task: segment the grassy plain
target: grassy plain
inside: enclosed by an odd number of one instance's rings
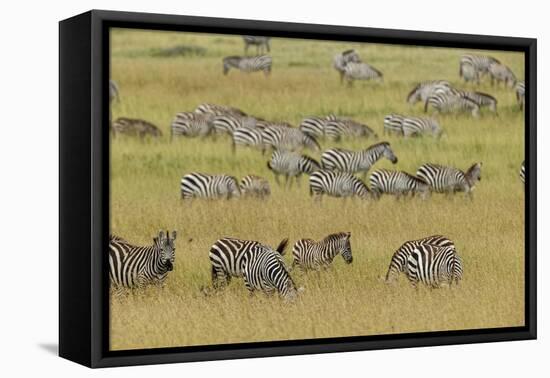
[[[513,326],[524,325],[524,191],[517,172],[524,157],[523,113],[518,110],[512,89],[490,87],[487,80],[475,89],[493,94],[499,101],[498,117],[485,111],[478,120],[465,116],[438,116],[446,135],[439,142],[430,137],[404,140],[396,136],[383,136],[382,120],[387,113],[422,114],[421,106],[411,107],[404,98],[418,80],[447,79],[462,88],[475,88],[459,82],[457,61],[464,50],[280,39],[272,40],[273,75],[232,73],[222,76],[222,56],[243,54],[241,37],[119,30],[112,33],[111,77],[120,85],[120,102],[113,104],[113,116],[141,117],[158,125],[164,134],[160,140],[141,141],[122,137],[111,140],[111,230],[135,244],[149,244],[159,229],[178,230],[175,270],[169,275],[164,289],[154,288],[111,300],[110,342],[112,350],[346,336]],[[245,148],[232,155],[229,138],[169,140],[169,125],[177,111],[190,111],[203,101],[231,105],[264,119],[288,121],[297,126],[303,116],[336,113],[364,121],[392,146],[399,159],[397,166],[383,160],[374,167],[403,169],[412,173],[424,162],[447,164],[465,169],[478,160],[483,162],[482,177],[471,202],[461,194],[450,198],[435,194],[428,200],[383,198],[378,202],[326,199],[319,206],[309,198],[307,178],[290,190],[277,186],[266,166],[268,156]],[[306,290],[294,304],[288,304],[275,297],[249,296],[241,281],[236,280],[221,294],[205,297],[199,289],[210,283],[209,247],[220,236],[235,236],[275,245],[286,236],[293,242],[304,237],[318,239],[336,231],[351,231],[354,262],[348,266],[338,257],[332,269],[321,274],[293,272],[294,280]],[[462,284],[456,288],[435,290],[411,289],[403,276],[396,285],[388,286],[382,282],[392,254],[404,241],[440,232],[454,240],[463,259],[465,271]],[[189,171],[230,174],[241,177],[252,172],[270,179],[273,195],[266,201],[249,200],[181,202],[179,190],[180,178]],[[352,89],[341,85],[331,63],[333,54],[354,47],[363,59],[384,72],[384,83],[357,82]],[[204,47],[204,54],[169,57],[154,56],[158,50],[180,45]],[[523,75],[523,54],[491,51],[492,55],[511,67],[520,79]],[[338,145],[353,149],[366,148],[373,140],[350,140],[341,143],[321,142],[323,149]],[[318,159],[320,153],[308,153]]]

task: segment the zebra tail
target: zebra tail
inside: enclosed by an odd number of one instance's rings
[[[429,97],[425,102],[424,109],[424,113],[427,113],[429,105]]]
[[[283,256],[285,255],[285,250],[288,244],[289,239],[287,238],[286,238],[281,241],[276,249],[282,257]]]

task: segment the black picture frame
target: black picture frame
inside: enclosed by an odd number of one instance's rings
[[[59,75],[60,159],[59,290],[59,356],[90,367],[101,367],[272,356],[472,343],[535,339],[537,334],[536,301],[536,82],[537,39],[410,31],[291,23],[91,10],[83,14],[61,21],[59,25]],[[526,238],[525,273],[525,326],[504,328],[305,340],[300,340],[123,351],[108,351],[108,274],[105,262],[109,230],[109,144],[108,129],[101,126],[108,123],[108,42],[109,27],[233,34],[257,34],[266,36],[410,45],[517,51],[525,52],[526,85],[525,130],[527,179],[525,184]]]

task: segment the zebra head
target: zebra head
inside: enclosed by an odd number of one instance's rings
[[[230,176],[227,181],[227,198],[237,197],[237,198],[241,195],[237,179],[234,177]]]
[[[341,241],[340,252],[344,260],[347,264],[351,264],[353,260],[351,245],[350,241],[351,233],[352,232],[346,232],[341,234]]]
[[[392,162],[394,164],[398,163],[398,159],[394,154],[389,143],[385,142],[381,143],[384,147],[382,151],[382,156],[386,158]]]
[[[465,177],[468,183],[470,191],[474,188],[476,183],[481,180],[481,172],[482,162],[481,162],[473,164],[470,168],[469,168],[465,174]]]
[[[171,236],[167,230],[165,234],[163,231],[159,231],[158,237],[154,238],[154,243],[158,250],[160,250],[160,262],[163,267],[168,271],[172,271],[175,258],[175,241],[177,233],[174,229]]]
[[[410,91],[407,97],[407,103],[410,103],[408,104],[413,105],[417,103],[417,102],[421,100],[421,86],[422,85],[418,84]]]

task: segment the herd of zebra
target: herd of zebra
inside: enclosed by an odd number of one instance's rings
[[[290,273],[297,267],[303,272],[310,270],[326,270],[332,263],[336,256],[341,255],[346,264],[353,263],[350,232],[339,232],[330,235],[319,241],[308,239],[301,239],[295,242],[292,251],[292,265],[288,267],[283,258],[289,239],[283,239],[275,249],[267,245],[256,241],[225,237],[215,241],[209,252],[212,286],[217,291],[228,285],[232,278],[242,278],[249,292],[260,291],[269,294],[278,293],[284,300],[294,300],[304,287],[297,287]],[[387,284],[395,282],[400,273],[404,273],[414,288],[420,283],[432,288],[458,284],[463,274],[462,261],[457,252],[454,242],[440,234],[405,242],[392,255],[385,279]],[[161,231],[153,240],[153,245],[144,247],[136,246],[119,237],[111,235],[109,243],[109,274],[112,288],[118,290],[125,288],[143,288],[148,285],[163,285],[169,272],[174,269],[176,232]]]

